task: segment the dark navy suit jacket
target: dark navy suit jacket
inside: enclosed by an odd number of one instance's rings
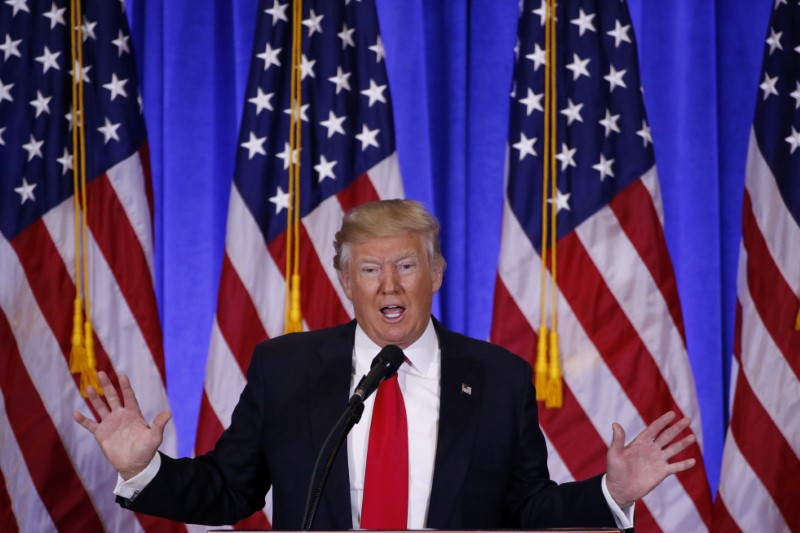
[[[300,529],[314,462],[325,438],[347,404],[350,395],[355,321],[337,327],[278,337],[257,345],[247,375],[248,382],[234,411],[230,425],[211,453],[194,459],[173,459],[163,455],[161,469],[152,482],[132,501],[118,499],[121,504],[130,509],[190,523],[216,524],[235,523],[263,507],[266,492],[273,487],[273,528],[278,529]],[[530,364],[504,349],[449,331],[434,320],[441,351],[441,389],[438,437],[427,527],[438,529],[481,529],[563,527],[614,527],[614,520],[601,492],[600,475],[585,481],[557,485],[548,478],[546,445],[539,427]],[[314,522],[314,529],[343,530],[352,528],[347,452],[341,451],[334,464]]]

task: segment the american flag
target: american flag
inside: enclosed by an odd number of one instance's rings
[[[97,367],[114,377],[117,371],[130,375],[146,419],[168,408],[161,332],[153,285],[153,203],[146,134],[124,5],[119,2],[88,0],[82,4],[83,66],[73,65],[70,44],[70,8],[67,0],[5,0],[0,7],[0,270],[0,344],[3,353],[0,368],[0,522],[4,531],[139,531],[176,529],[162,521],[133,514],[118,507],[112,495],[117,475],[106,461],[92,435],[71,419],[73,410],[90,411],[69,368],[74,297],[76,292],[73,187],[74,152],[72,147],[71,84],[73,71],[83,78],[85,94],[84,121],[86,144],[89,288]],[[175,451],[175,431],[168,427],[163,450]]]
[[[732,364],[730,420],[723,455],[723,462],[714,518],[717,531],[800,531],[800,511],[797,506],[800,493],[800,294],[800,123],[800,9],[797,2],[778,0],[774,4],[763,57],[763,66],[749,145],[742,215],[742,240],[739,253],[734,351]]]
[[[301,220],[300,268],[304,329],[317,329],[351,320],[353,311],[340,287],[333,266],[333,237],[346,210],[366,201],[404,196],[395,149],[391,100],[374,2],[341,2],[303,1],[301,74],[302,80],[302,141],[299,155]],[[195,451],[199,454],[210,450],[230,420],[234,406],[245,383],[245,372],[256,343],[284,333],[285,258],[288,194],[291,53],[292,47],[292,9],[289,1],[264,0],[259,3],[257,27],[230,198],[225,252],[220,281],[217,311],[212,332]],[[266,515],[257,513],[246,524],[251,527],[268,526]]]
[[[557,193],[555,200],[558,234],[557,291],[557,319],[563,374],[563,409],[548,409],[540,403],[540,422],[548,445],[551,476],[559,483],[602,473],[613,421],[620,421],[630,439],[668,409],[690,417],[699,442],[688,450],[700,465],[668,479],[635,506],[638,531],[704,531],[710,527],[712,503],[701,455],[702,439],[700,415],[685,343],[685,336],[675,280],[663,232],[663,213],[650,131],[641,94],[636,44],[626,3],[603,0],[560,0],[556,8]],[[535,364],[540,321],[542,205],[544,138],[545,0],[534,0],[521,3],[510,117],[501,252],[496,283],[492,339]]]

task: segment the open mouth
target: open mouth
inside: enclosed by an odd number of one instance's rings
[[[394,305],[390,305],[381,308],[381,313],[387,318],[391,320],[397,319],[401,317],[405,310],[405,308],[400,306]]]

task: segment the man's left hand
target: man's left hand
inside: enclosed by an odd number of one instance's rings
[[[625,430],[617,423],[612,424],[613,436],[607,455],[607,464],[606,483],[610,495],[621,508],[627,507],[650,492],[668,476],[685,470],[695,465],[697,461],[693,458],[669,464],[669,460],[694,443],[696,439],[693,433],[675,442],[676,437],[690,425],[690,418],[684,418],[672,425],[669,425],[676,416],[674,412],[668,412],[660,417],[638,435],[625,447]]]

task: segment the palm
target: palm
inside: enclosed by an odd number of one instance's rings
[[[691,434],[675,442],[674,440],[689,424],[689,419],[685,418],[671,426],[667,427],[675,415],[671,412],[662,416],[644,430],[628,445],[624,446],[625,434],[621,426],[614,424],[612,442],[607,453],[607,487],[613,499],[623,508],[646,495],[668,476],[687,469],[695,464],[695,460],[691,459],[669,464],[670,459],[685,449],[695,441],[695,437]]]
[[[152,427],[148,425],[142,414],[134,393],[126,376],[120,374],[120,382],[124,403],[120,401],[116,391],[105,373],[98,374],[107,401],[103,401],[93,389],[89,389],[88,393],[90,401],[98,414],[100,421],[96,422],[77,412],[73,415],[76,421],[93,434],[107,459],[126,480],[143,470],[151,461],[163,439],[163,429],[170,416],[168,412],[161,413],[154,419]]]

